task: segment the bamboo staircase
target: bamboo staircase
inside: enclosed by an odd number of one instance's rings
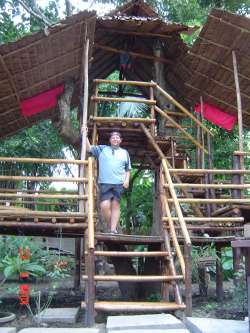
[[[159,236],[114,235],[95,233],[94,220],[94,205],[95,201],[94,190],[94,170],[92,157],[89,161],[89,172],[88,179],[93,179],[88,185],[88,217],[86,263],[86,275],[82,278],[86,281],[84,309],[86,307],[86,324],[91,327],[94,323],[94,315],[96,310],[116,312],[156,312],[180,310],[186,309],[187,313],[191,307],[192,298],[191,293],[191,258],[190,254],[191,244],[190,235],[186,223],[195,222],[204,223],[224,221],[232,223],[244,221],[241,217],[230,217],[226,218],[205,216],[201,203],[212,203],[211,199],[194,198],[192,192],[188,191],[189,187],[194,188],[203,187],[204,183],[190,184],[195,177],[203,176],[202,170],[198,170],[188,173],[186,168],[179,171],[174,166],[175,156],[172,145],[160,144],[157,135],[156,114],[169,122],[167,123],[180,131],[182,135],[204,154],[209,153],[204,144],[192,136],[178,121],[178,115],[189,119],[205,133],[212,135],[205,125],[158,85],[153,82],[121,81],[98,80],[94,80],[95,86],[95,95],[91,98],[94,103],[93,116],[89,117],[92,125],[92,143],[97,145],[98,133],[103,133],[102,139],[105,138],[105,133],[112,130],[127,131],[126,135],[137,134],[137,141],[142,140],[142,144],[136,143],[139,148],[148,143],[152,150],[152,156],[156,156],[160,170],[158,183],[161,203],[162,231]],[[111,281],[136,283],[155,282],[161,283],[161,300],[157,302],[133,301],[129,302],[119,301],[96,301],[96,285],[99,281]],[[157,258],[160,262],[161,274],[153,275],[96,275],[95,270],[95,261],[97,257],[124,258]],[[150,108],[149,118],[130,118],[98,117],[98,102],[131,102],[147,104]],[[140,99],[116,97],[103,97],[98,95],[99,87],[103,83],[137,86],[144,90],[149,89],[148,95],[150,99]],[[136,251],[114,250],[110,251],[102,250],[97,250],[97,245],[101,242],[110,242],[114,244],[134,245],[143,244],[159,244],[160,251],[148,251],[142,252]],[[154,95],[155,90],[162,95],[178,109],[176,113],[170,110],[161,110],[157,105]],[[191,216],[184,216],[182,203],[190,204]],[[183,302],[179,287],[180,283],[185,283],[185,305]],[[189,176],[189,183],[183,183],[187,176]],[[179,264],[178,270],[176,266],[177,260]],[[130,149],[129,144],[126,148]]]

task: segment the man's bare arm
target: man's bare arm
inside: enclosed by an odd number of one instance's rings
[[[123,185],[123,187],[127,189],[129,186],[130,172],[131,171],[126,171],[125,175],[125,179]]]
[[[89,152],[91,151],[91,147],[92,147],[89,141],[88,137],[87,133],[88,135],[88,128],[86,127],[82,127],[82,135],[85,136],[86,136],[86,151]]]

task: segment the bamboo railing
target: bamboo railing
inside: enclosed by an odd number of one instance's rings
[[[52,191],[41,189],[42,184],[55,183],[62,183],[73,184],[77,187],[78,184],[82,184],[84,189],[89,183],[89,178],[76,176],[72,175],[63,177],[54,175],[50,176],[24,176],[22,169],[22,164],[35,165],[41,165],[54,164],[55,166],[62,165],[75,165],[78,169],[84,166],[88,169],[91,168],[91,161],[56,159],[30,158],[0,157],[0,166],[4,175],[0,175],[0,196],[1,200],[0,213],[0,226],[9,222],[9,226],[14,226],[16,222],[21,228],[23,223],[34,223],[41,226],[45,223],[62,224],[67,228],[75,223],[80,225],[88,219],[87,211],[79,212],[78,207],[81,201],[88,201],[90,196],[89,193],[84,192],[80,195],[77,189],[68,193],[64,190],[56,189]],[[29,189],[28,185],[32,183],[33,187]],[[11,168],[12,162],[15,167]],[[13,172],[19,175],[13,174]]]

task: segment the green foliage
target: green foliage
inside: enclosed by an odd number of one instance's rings
[[[44,276],[54,279],[64,278],[68,276],[73,266],[73,262],[71,258],[64,256],[60,256],[52,254],[48,251],[43,249],[41,243],[36,243],[32,237],[0,236],[0,272],[4,275],[5,279],[13,278],[17,278],[21,272],[27,272],[31,275],[29,276],[39,278]],[[21,259],[18,253],[20,248],[28,248],[30,251],[30,258],[25,260]]]
[[[192,250],[191,254],[192,258],[192,278],[193,282],[198,282],[199,280],[199,269],[198,271],[199,266],[200,258],[213,257],[217,258],[216,253],[216,251],[214,245],[212,244],[213,245],[202,246],[204,247],[196,246],[192,246]]]
[[[140,176],[136,177],[133,183],[133,187],[130,191],[126,191],[121,201],[121,227],[132,233],[148,234],[152,225],[153,215],[153,185],[154,179],[152,173],[149,171],[144,171]],[[131,175],[131,179],[137,171],[136,169],[133,169]]]

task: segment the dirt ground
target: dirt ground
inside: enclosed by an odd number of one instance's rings
[[[33,316],[26,306],[21,306],[17,295],[19,286],[17,282],[6,283],[0,289],[0,312],[5,311],[10,311],[16,315],[16,319],[9,323],[3,324],[0,326],[11,326],[16,327],[18,331],[24,328],[39,326],[34,320],[34,316],[38,311],[38,307],[35,302],[38,298],[36,292],[41,291],[41,307],[48,301],[50,292],[54,292],[50,307],[80,307],[81,302],[84,298],[84,289],[76,291],[73,288],[73,279],[68,278],[58,282],[52,282],[44,281],[30,284],[30,289],[32,293],[30,300],[31,309],[33,313]],[[224,297],[223,302],[217,302],[215,295],[215,284],[210,281],[208,292],[208,297],[199,297],[198,285],[193,285],[193,316],[200,317],[208,317],[228,319],[243,319],[247,314],[240,304],[240,300],[236,297],[232,298],[232,292],[233,286],[231,282],[224,283]],[[98,300],[118,300],[121,296],[117,283],[113,282],[103,283],[98,284],[97,291]],[[68,325],[60,323],[56,323],[48,326],[44,324],[47,327],[84,327],[84,310],[80,309],[77,323]],[[106,321],[107,314],[98,313],[96,317],[96,322],[100,325]]]

